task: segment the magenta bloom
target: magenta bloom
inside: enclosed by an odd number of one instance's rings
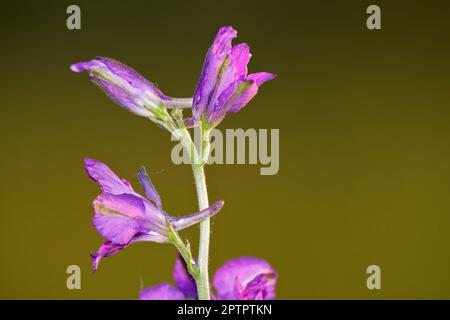
[[[218,201],[206,209],[188,216],[177,218],[169,215],[162,210],[160,197],[149,178],[143,166],[139,172],[138,177],[148,199],[135,192],[129,182],[120,178],[106,165],[96,160],[90,159],[85,159],[85,168],[90,178],[99,183],[103,193],[93,201],[94,211],[93,223],[98,232],[107,240],[99,249],[97,253],[91,255],[94,271],[96,270],[101,259],[113,255],[132,243],[142,241],[149,241],[161,243],[167,242],[170,231],[168,224],[175,230],[181,230],[206,219],[217,213],[223,206],[224,201]]]
[[[213,296],[214,299],[225,300],[272,300],[275,296],[275,287],[277,279],[277,274],[267,261],[258,258],[244,257],[230,260],[217,270],[213,279],[213,286],[216,291],[216,296]],[[144,300],[172,300],[197,299],[197,292],[195,282],[186,269],[184,262],[179,256],[174,266],[173,276],[176,287],[166,283],[144,289],[140,292],[139,299]]]
[[[245,43],[238,44],[233,46],[231,41],[237,37],[237,31],[230,27],[222,27],[217,34],[213,43],[206,56],[202,72],[193,97],[193,118],[197,120],[204,118],[211,126],[215,126],[230,112],[237,112],[241,109],[257,94],[259,86],[271,79],[276,78],[274,74],[264,72],[247,75],[247,66],[251,56],[249,46]]]
[[[155,111],[163,107],[191,107],[192,99],[182,99],[172,98],[165,95],[153,84],[131,68],[115,60],[104,57],[97,57],[89,61],[76,63],[71,66],[71,70],[75,72],[88,71],[91,80],[101,88],[114,102],[128,110],[138,115],[151,118],[155,116]]]

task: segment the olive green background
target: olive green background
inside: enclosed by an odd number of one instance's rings
[[[1,5],[0,146],[2,151],[0,169],[0,299],[135,299],[141,287],[171,280],[175,251],[171,246],[148,243],[137,244],[103,261],[97,274],[92,274],[88,252],[95,251],[103,241],[91,224],[93,198],[99,193],[98,186],[87,178],[83,168],[83,157],[92,157],[107,163],[111,168],[138,188],[136,174],[140,165],[146,165],[169,213],[180,215],[196,211],[196,195],[189,166],[174,166],[169,157],[173,143],[165,131],[115,105],[82,74],[71,73],[68,65],[100,55],[115,58],[135,68],[170,96],[192,96],[205,55],[220,25],[233,25],[239,32],[239,40],[250,44],[253,55],[249,72],[264,71],[278,73],[278,79],[264,85],[255,99],[239,113],[228,116],[219,128],[280,128],[280,172],[274,176],[260,176],[258,165],[214,165],[206,168],[210,200],[226,199],[225,208],[214,218],[211,247],[211,273],[229,259],[244,255],[266,258],[279,273],[278,299],[369,299],[450,298],[450,119],[449,66],[450,7],[448,1],[130,1],[29,1]],[[371,31],[366,28],[366,7],[376,2],[382,9],[382,30]],[[82,31],[66,30],[67,5],[78,4],[82,12]],[[82,289],[71,291],[66,288],[66,266],[78,264],[82,271]],[[382,289],[371,291],[366,288],[366,268],[373,263],[382,269]],[[196,251],[198,227],[184,233]]]

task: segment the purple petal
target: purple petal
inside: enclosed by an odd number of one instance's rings
[[[208,120],[211,122],[215,122],[222,119],[226,114],[227,110],[227,106],[231,104],[233,98],[240,83],[244,80],[247,75],[247,65],[251,56],[248,45],[244,43],[242,43],[233,47],[228,57],[228,63],[223,71],[219,80],[217,80],[217,86],[215,94],[215,99],[210,101],[208,112]]]
[[[100,262],[102,258],[111,256],[115,254],[119,251],[126,247],[126,245],[122,245],[114,243],[110,241],[105,241],[100,247],[97,252],[98,253],[92,253],[90,254],[94,272],[96,272],[97,269]]]
[[[161,98],[165,97],[163,93],[154,85],[133,69],[130,67],[116,60],[110,58],[104,57],[95,58],[105,64],[112,74],[117,77],[124,80],[128,83],[135,88],[143,91],[147,91],[152,94],[159,96]]]
[[[104,193],[95,199],[93,204],[95,211],[93,223],[98,232],[106,239],[119,244],[126,244],[138,233],[146,233],[150,231],[146,209],[143,199],[136,196],[127,194],[117,195],[108,193]]]
[[[245,82],[249,84],[247,88],[235,99],[233,103],[229,109],[230,112],[237,112],[241,109],[257,94],[259,86],[260,86],[267,81],[274,79],[276,75],[269,73],[261,72],[263,73],[258,73],[252,74],[248,76]]]
[[[250,50],[249,46],[245,43],[236,44],[232,49],[229,57],[230,61],[229,66],[232,67],[232,77],[231,81],[234,81],[238,79],[244,79],[247,75],[247,66],[250,60],[251,56]]]
[[[234,284],[234,299],[239,300],[243,300],[243,295],[244,289],[241,282],[236,278]]]
[[[159,108],[165,99],[170,99],[163,94],[159,89],[133,69],[113,59],[102,57],[98,57],[89,61],[77,63],[71,66],[71,70],[75,72],[87,71],[92,81],[102,88],[107,94],[111,98],[119,105],[136,114],[143,116],[147,116],[152,115],[148,108]]]
[[[275,287],[277,275],[276,273],[267,261],[261,259],[248,257],[241,257],[241,258],[230,260],[217,270],[213,279],[213,285],[220,299],[226,300],[241,299],[245,297],[255,297],[258,295],[252,296],[252,293],[256,291],[262,293],[264,299],[273,299],[275,295]],[[245,293],[245,296],[236,296],[236,292]],[[266,281],[261,285],[262,278]],[[238,290],[235,288],[242,288]]]
[[[197,119],[203,114],[209,104],[216,86],[219,72],[227,56],[230,52],[232,48],[232,40],[237,37],[237,32],[231,27],[222,27],[218,32],[213,43],[206,56],[200,78],[194,94],[193,103],[193,116]]]
[[[147,117],[153,116],[151,112],[140,103],[139,100],[134,99],[131,95],[118,86],[109,82],[93,77],[91,77],[92,82],[96,84],[104,93],[118,105],[123,107],[127,110],[137,115]]]
[[[262,72],[258,73],[251,74],[247,77],[247,81],[248,80],[256,82],[257,86],[260,86],[267,81],[271,80],[277,77],[275,76],[277,75],[270,73],[265,72]]]
[[[276,281],[276,274],[272,273],[262,273],[257,276],[247,284],[247,286],[241,291],[239,296],[239,300],[272,300],[275,296],[275,292],[274,288],[275,284],[271,285],[271,281]]]
[[[119,178],[108,166],[101,162],[93,159],[86,158],[84,161],[85,163],[85,168],[90,178],[95,181],[100,185],[102,191],[113,194],[119,194],[126,193],[133,194],[135,193],[128,181]]]
[[[230,54],[228,56],[228,62],[222,73],[217,85],[215,96],[220,97],[225,90],[232,84],[239,80],[244,80],[247,75],[247,65],[251,57],[250,50],[247,44],[242,43],[232,47]],[[217,100],[210,100],[210,105],[213,110],[216,110],[222,106],[217,105]]]
[[[173,226],[175,230],[181,230],[191,226],[200,222],[214,215],[220,211],[224,204],[224,200],[221,200],[216,202],[207,208],[196,213],[186,216],[179,218],[174,218],[172,222],[172,226]]]
[[[140,172],[139,170],[138,177],[139,181],[143,188],[148,198],[160,209],[161,209],[161,199],[155,188],[152,183],[147,174],[145,167],[141,167]]]
[[[137,234],[126,244],[118,244],[108,240],[108,241],[104,242],[98,250],[97,253],[92,253],[90,254],[93,267],[95,273],[97,269],[99,264],[102,258],[111,256],[115,254],[129,245],[136,242],[153,242],[162,243],[166,242],[167,238],[159,234],[152,232],[145,234]]]
[[[95,59],[94,59],[87,61],[83,62],[79,62],[71,65],[70,68],[72,71],[78,73],[84,71],[89,71],[94,68],[98,67],[98,68],[102,66],[102,65],[99,60]]]
[[[185,298],[182,292],[176,288],[167,283],[161,283],[161,284],[148,288],[141,290],[139,297],[140,300],[184,300]]]
[[[196,300],[197,298],[197,290],[196,283],[194,279],[190,274],[187,269],[186,264],[182,257],[178,255],[174,266],[173,274],[173,278],[176,285],[186,297]]]
[[[207,119],[209,123],[218,123],[224,118],[231,107],[238,97],[237,93],[239,86],[245,82],[240,80],[232,83],[224,90],[215,102],[214,108],[211,108],[208,113],[208,117]]]

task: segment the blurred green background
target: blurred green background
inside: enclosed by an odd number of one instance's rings
[[[450,115],[449,66],[450,6],[448,1],[147,1],[77,1],[29,1],[3,3],[0,15],[2,40],[0,86],[1,90],[0,129],[1,160],[0,225],[0,299],[135,299],[141,287],[170,280],[176,250],[169,246],[150,243],[137,244],[103,261],[97,274],[92,274],[88,252],[95,251],[103,241],[91,224],[93,198],[99,193],[98,186],[87,178],[83,168],[83,157],[92,157],[105,162],[138,188],[136,174],[140,165],[146,165],[169,213],[186,214],[196,211],[196,195],[189,166],[171,164],[170,151],[174,144],[165,131],[118,107],[88,81],[86,74],[73,74],[68,65],[100,55],[115,58],[131,66],[156,83],[169,96],[192,96],[206,52],[219,26],[232,24],[239,32],[239,40],[250,44],[253,55],[249,72],[264,71],[277,73],[279,78],[265,85],[255,99],[241,113],[229,116],[219,128],[280,128],[280,172],[274,176],[260,176],[258,165],[216,165],[206,168],[210,200],[226,199],[226,206],[213,221],[211,252],[211,273],[230,258],[246,255],[266,258],[279,273],[278,299],[419,298],[450,298]],[[382,30],[371,31],[366,28],[366,7],[376,2],[382,9]],[[67,5],[79,4],[82,14],[82,30],[72,32],[66,28]],[[382,267],[382,290],[366,289],[366,267],[374,263]],[[82,290],[66,289],[66,266],[78,264],[82,271]],[[197,249],[197,227],[184,234]]]

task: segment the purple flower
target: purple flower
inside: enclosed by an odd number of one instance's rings
[[[160,197],[150,180],[144,167],[139,170],[138,178],[148,199],[135,192],[129,182],[120,178],[106,165],[96,160],[90,159],[85,159],[85,168],[90,178],[99,183],[102,193],[93,201],[94,211],[93,224],[99,233],[107,240],[99,249],[97,253],[91,255],[94,271],[96,270],[101,259],[113,255],[130,244],[141,241],[149,241],[161,243],[166,243],[170,234],[170,226],[175,230],[181,230],[206,219],[217,213],[223,206],[224,201],[218,201],[206,209],[188,216],[179,218],[168,215],[162,208]]]
[[[231,41],[237,37],[237,31],[230,27],[222,27],[217,34],[213,43],[206,56],[200,78],[193,97],[193,117],[197,120],[203,119],[212,126],[216,126],[229,112],[237,112],[241,109],[257,94],[259,86],[271,79],[276,78],[274,74],[264,72],[247,75],[247,65],[251,56],[249,46],[245,43],[238,44],[233,46]]]
[[[213,279],[213,286],[216,291],[216,296],[213,296],[214,299],[227,300],[272,300],[275,296],[275,287],[277,279],[277,274],[267,261],[258,258],[244,257],[230,260],[217,270]],[[182,259],[178,257],[174,267],[173,276],[176,287],[172,286],[167,283],[144,289],[140,292],[139,299],[144,300],[182,300],[187,298],[192,299],[197,299],[197,293],[195,281],[186,269],[186,265]]]
[[[139,299],[142,300],[184,300],[185,298],[182,292],[176,288],[167,283],[162,283],[158,285],[150,288],[144,289],[141,291]]]
[[[70,66],[72,71],[77,72],[87,71],[92,81],[96,84],[114,101],[119,105],[132,112],[138,115],[152,118],[157,117],[160,109],[164,107],[191,107],[192,99],[178,99],[169,97],[165,95],[153,84],[131,68],[115,60],[104,57],[97,57],[89,61],[76,63]]]

